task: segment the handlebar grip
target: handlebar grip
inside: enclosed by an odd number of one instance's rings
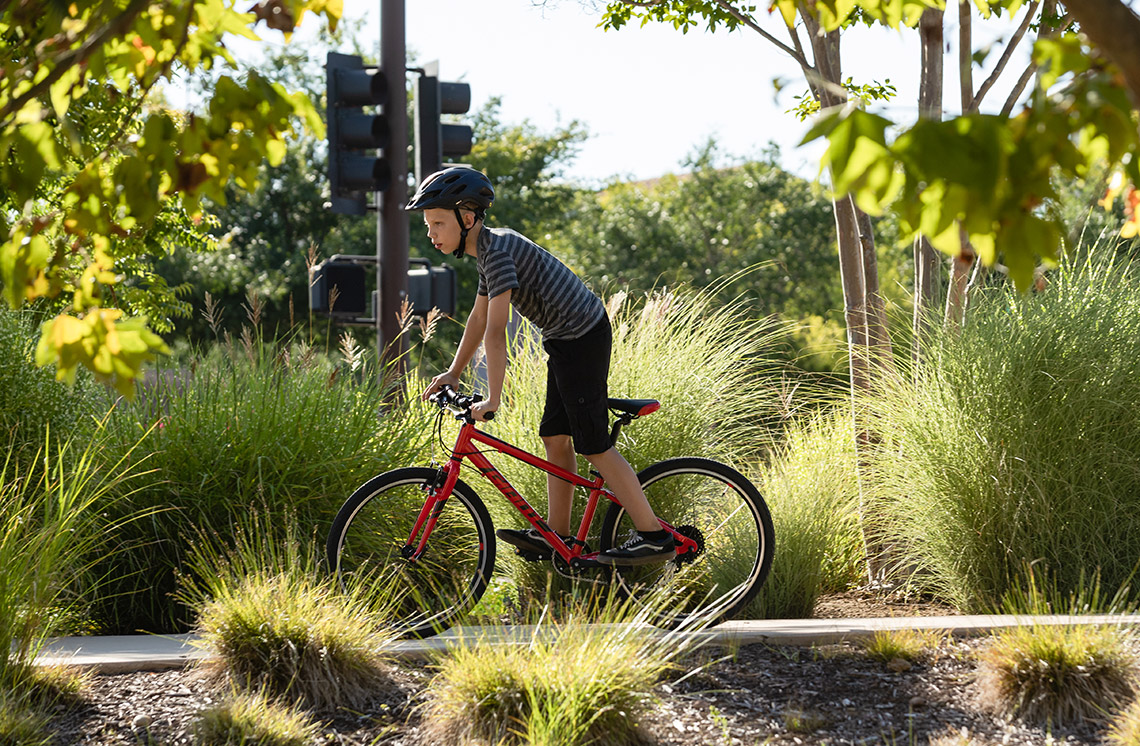
[[[491,412],[486,412],[484,415],[484,420],[488,421],[494,419],[495,413],[495,411],[489,411]]]

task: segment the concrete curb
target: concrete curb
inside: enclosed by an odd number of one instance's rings
[[[757,643],[777,645],[808,646],[866,639],[881,631],[905,629],[944,631],[954,636],[978,636],[1006,628],[1031,625],[1101,625],[1140,626],[1140,615],[1053,615],[1047,616],[979,615],[973,616],[901,617],[849,619],[757,620],[725,622],[705,632],[695,633],[707,645],[726,647]],[[122,673],[180,668],[209,660],[213,656],[200,647],[200,639],[193,635],[130,635],[57,638],[49,641],[36,659],[36,665],[86,668],[101,673]],[[521,627],[460,627],[429,639],[398,641],[392,650],[396,657],[411,660],[427,659],[452,647],[476,644],[514,645],[529,644],[537,635],[544,636],[551,628]],[[670,634],[647,627],[656,634]]]

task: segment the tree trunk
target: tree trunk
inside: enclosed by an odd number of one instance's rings
[[[934,8],[927,8],[921,17],[919,25],[921,65],[920,87],[918,104],[919,116],[924,119],[942,120],[943,76],[944,12]],[[921,359],[923,344],[931,315],[931,310],[936,307],[936,291],[941,285],[939,256],[925,236],[918,236],[914,245],[915,277],[912,324],[915,362]],[[966,74],[970,72],[968,55],[964,62]],[[965,7],[964,11],[969,19],[969,8]]]
[[[968,292],[972,275],[976,261],[976,255],[972,248],[964,231],[962,231],[961,240],[961,250],[953,259],[950,279],[947,291],[945,315],[945,325],[959,327],[965,322],[965,316],[968,305]]]

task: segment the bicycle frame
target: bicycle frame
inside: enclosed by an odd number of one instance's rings
[[[478,429],[474,422],[468,421],[462,425],[447,463],[440,468],[441,483],[434,485],[436,489],[429,493],[404,548],[405,557],[414,560],[419,558],[425,549],[428,539],[458,479],[462,462],[465,457],[491,482],[543,537],[561,559],[571,566],[602,566],[594,560],[598,552],[584,553],[586,539],[602,495],[614,503],[621,504],[604,485],[604,478],[595,474],[595,479],[587,479]],[[482,444],[574,485],[590,490],[584,514],[571,546],[549,527],[544,518],[531,506],[490,461],[474,444]],[[658,520],[674,537],[678,554],[697,549],[696,542],[677,533],[667,522]]]

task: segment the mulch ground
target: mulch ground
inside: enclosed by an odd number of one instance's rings
[[[675,676],[660,683],[640,720],[648,742],[666,746],[702,744],[772,744],[776,746],[810,744],[925,744],[933,741],[946,745],[1103,744],[1103,731],[1091,723],[1069,731],[1001,720],[985,712],[973,683],[975,668],[973,653],[982,640],[946,640],[929,658],[906,667],[873,661],[856,645],[842,644],[813,648],[749,645],[733,651],[707,650],[688,660]],[[196,744],[192,728],[200,710],[217,703],[222,694],[186,670],[95,676],[79,706],[59,707],[53,719],[56,744]],[[420,705],[432,671],[409,663],[392,671],[391,685],[360,711],[323,716],[319,744],[426,746]],[[850,593],[821,600],[816,615],[833,618],[948,614],[946,609],[932,605],[884,601],[870,594]]]

